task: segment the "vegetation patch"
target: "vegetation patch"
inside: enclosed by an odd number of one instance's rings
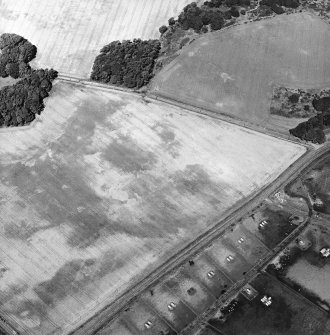
[[[289,118],[309,118],[314,116],[318,114],[318,112],[326,112],[327,108],[330,109],[330,103],[327,104],[328,97],[330,96],[330,89],[324,89],[320,90],[316,89],[307,89],[307,90],[296,88],[276,87],[273,92],[270,110],[271,114],[283,116]]]
[[[0,58],[0,76],[4,78],[10,76],[15,79],[23,78],[11,86],[5,86],[0,91],[0,126],[19,126],[28,124],[34,120],[36,114],[40,114],[44,108],[43,99],[47,97],[52,87],[52,82],[57,76],[57,72],[52,69],[46,69],[32,70],[28,63],[36,56],[37,48],[21,36],[14,34],[4,34],[0,36],[0,47],[1,51]]]
[[[34,59],[37,53],[37,48],[23,37],[15,34],[11,34],[5,33],[0,36],[0,48],[1,52],[0,57],[0,75],[3,79],[9,76],[16,79],[20,77],[23,77],[30,72],[31,68],[28,64],[32,59]]]
[[[326,141],[324,130],[330,127],[330,90],[328,89],[319,90],[311,89],[307,90],[279,87],[274,90],[270,110],[271,114],[279,115],[290,118],[292,117],[299,118],[310,118],[306,121],[302,122],[295,127],[289,130],[290,134],[303,140],[321,144]]]
[[[155,60],[158,56],[160,48],[160,42],[157,40],[147,40],[135,39],[132,41],[125,41],[121,42],[117,41],[112,42],[101,49],[101,54],[96,57],[91,75],[91,79],[105,83],[109,83],[115,85],[124,86],[130,88],[140,88],[148,83],[152,77]]]
[[[157,68],[160,68],[172,60],[171,56],[178,52],[182,47],[195,39],[200,35],[212,31],[217,31],[224,27],[235,23],[237,18],[246,14],[248,8],[252,5],[250,0],[212,0],[210,1],[206,1],[199,7],[196,2],[193,2],[184,7],[177,20],[176,21],[173,17],[168,20],[168,26],[164,25],[159,28],[161,35],[160,39],[161,43],[161,56],[157,63]]]
[[[299,0],[261,0],[260,3],[260,5],[262,5],[270,7],[274,13],[278,14],[282,14],[285,12],[283,8],[281,7],[295,8],[299,7],[300,3],[299,4]]]

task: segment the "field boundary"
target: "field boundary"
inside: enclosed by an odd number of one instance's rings
[[[60,73],[57,80],[69,82],[79,85],[86,86],[106,91],[119,92],[135,95],[147,100],[148,99],[155,102],[162,102],[183,109],[188,112],[192,112],[199,115],[207,116],[214,119],[218,119],[224,122],[232,124],[271,136],[291,143],[298,144],[305,147],[306,149],[315,148],[312,144],[306,143],[291,135],[275,131],[268,128],[253,124],[249,122],[221,113],[184,102],[175,99],[159,93],[155,93],[154,91],[148,91],[147,93],[136,90],[121,87],[107,84],[100,83],[93,81]]]
[[[162,94],[153,92],[147,94],[147,98],[151,100],[158,101],[174,106],[178,107],[190,112],[201,115],[210,117],[214,119],[218,119],[224,122],[236,125],[247,129],[283,140],[294,144],[298,144],[308,149],[315,148],[312,144],[306,143],[299,139],[291,135],[280,132],[275,131],[268,128],[245,121],[220,112],[209,109],[204,108],[190,104],[186,102],[180,101]]]

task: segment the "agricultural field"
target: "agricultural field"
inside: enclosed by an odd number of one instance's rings
[[[219,330],[222,335],[236,335],[240,334],[253,335],[326,335],[330,329],[329,318],[327,314],[300,297],[271,277],[261,274],[251,282],[252,287],[258,291],[258,295],[254,300],[249,301],[242,296],[238,298],[239,303],[235,310],[230,314],[225,322],[214,319],[209,320],[210,329],[199,334],[201,335],[218,334],[211,329]],[[268,307],[264,306],[260,300],[264,295],[272,296],[272,304]]]
[[[173,16],[177,16],[185,5],[191,1],[187,0],[120,0],[17,0],[0,0],[0,34],[7,32],[22,35],[38,47],[38,55],[34,63],[36,67],[43,68],[52,67],[61,73],[88,78],[95,58],[104,45],[116,40],[139,38],[146,39],[160,37],[158,29],[161,25],[166,24],[168,19]]]
[[[102,90],[57,81],[41,115],[28,127],[1,129],[0,134],[0,277],[0,311],[17,327],[21,334],[66,334],[100,309],[113,301],[134,283],[139,281],[187,243],[219,221],[227,210],[237,202],[271,181],[306,151],[304,147],[206,117],[197,116],[174,107],[148,102],[134,95],[121,93],[112,94]],[[228,270],[236,281],[236,270]],[[228,240],[225,246],[233,248]]]
[[[177,58],[156,75],[152,82],[151,89],[154,94],[206,109],[238,119],[281,131],[287,130],[296,126],[302,119],[292,118],[288,119],[277,115],[270,115],[270,104],[274,87],[279,85],[291,87],[298,87],[303,89],[329,86],[330,80],[330,60],[328,52],[330,48],[330,25],[321,19],[309,13],[295,13],[297,14],[284,15],[234,27],[221,31],[208,34],[185,47]]]

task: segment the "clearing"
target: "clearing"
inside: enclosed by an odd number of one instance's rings
[[[182,53],[153,79],[152,86],[153,93],[165,97],[253,123],[282,131],[296,126],[302,119],[286,118],[270,114],[270,106],[274,85],[305,88],[316,88],[329,85],[330,81],[330,26],[319,18],[308,13],[299,13],[290,15],[283,15],[273,18],[238,26],[222,31],[212,33],[202,37],[191,44],[183,48]]]
[[[221,121],[195,115],[163,104],[147,103],[135,95],[120,93],[113,94],[99,89],[92,89],[56,81],[52,95],[46,101],[46,108],[30,127],[0,129],[0,277],[1,310],[10,320],[15,321],[21,334],[66,334],[101,308],[113,301],[131,285],[152,271],[180,248],[220,220],[228,209],[238,201],[270,182],[306,151],[304,147],[238,127]]]
[[[2,0],[0,11],[0,34],[7,32],[22,35],[38,47],[38,56],[33,63],[40,68],[52,67],[61,73],[88,78],[95,58],[104,45],[116,40],[139,38],[146,39],[159,37],[158,27],[166,23],[170,17],[178,15],[189,0],[123,0],[119,1],[113,0]]]

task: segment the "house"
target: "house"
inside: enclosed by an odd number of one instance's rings
[[[330,248],[322,248],[320,251],[320,253],[323,257],[328,258],[330,255]]]

